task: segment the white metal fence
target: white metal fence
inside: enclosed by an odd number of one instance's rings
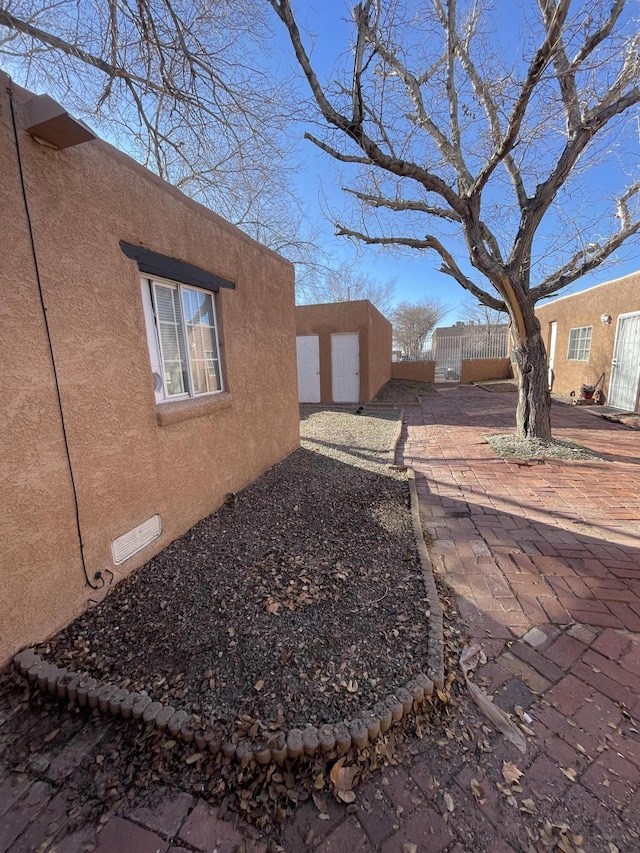
[[[476,329],[467,329],[463,335],[433,338],[430,349],[423,350],[423,359],[436,361],[435,374],[435,381],[459,381],[461,373],[462,359],[505,358],[508,354],[508,328],[489,329],[484,327]]]

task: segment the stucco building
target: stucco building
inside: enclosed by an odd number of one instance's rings
[[[0,72],[0,257],[0,358],[3,379],[0,390],[0,663],[20,646],[45,638],[106,592],[110,586],[220,506],[227,493],[238,491],[299,445],[293,266],[88,132],[48,98],[35,99]]]
[[[333,303],[296,306],[296,319],[299,402],[322,403],[370,402],[377,392],[391,377],[392,325],[367,299]]]
[[[562,394],[573,392],[579,395],[582,384],[593,385],[599,382],[598,388],[604,391],[607,404],[616,408],[632,411],[640,411],[640,271],[626,276],[597,285],[581,292],[559,298],[536,309],[547,349],[552,390]]]

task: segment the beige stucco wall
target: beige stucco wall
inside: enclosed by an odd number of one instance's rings
[[[392,362],[391,373],[393,379],[403,379],[435,383],[435,361],[404,361],[402,362]]]
[[[621,314],[640,310],[640,271],[596,286],[575,294],[563,297],[536,308],[546,346],[549,351],[551,322],[557,322],[557,337],[555,355],[553,392],[566,394],[573,390],[578,394],[582,383],[594,384],[604,372],[604,384],[598,386],[608,392],[617,320]],[[584,326],[592,326],[590,357],[588,361],[566,360],[570,329]],[[600,318],[604,313],[613,317],[610,325],[602,325]]]
[[[381,387],[391,378],[392,324],[372,305],[367,302],[367,309],[369,324],[368,351],[369,371],[369,400],[373,398]]]
[[[463,384],[487,380],[512,378],[511,362],[509,358],[498,359],[487,358],[485,359],[463,359],[461,363],[461,370],[460,383]]]
[[[332,400],[331,334],[359,333],[359,377],[360,381],[359,402],[369,402],[379,389],[391,376],[392,327],[390,322],[367,300],[296,306],[296,335],[318,335],[319,343],[321,403],[331,404]]]
[[[294,278],[291,265],[101,141],[95,141],[62,151],[47,149],[19,130],[27,197],[76,485],[85,559],[89,574],[110,569],[119,580],[220,505],[229,491],[238,491],[299,445],[295,356]],[[0,454],[0,663],[19,646],[44,638],[83,609],[96,594],[85,585],[80,559],[70,478],[20,184],[5,78],[0,74],[0,158],[4,166],[0,188],[0,291],[0,357],[3,369],[0,397],[3,439]],[[193,264],[236,283],[236,290],[221,290],[216,299],[227,395],[179,404],[155,405],[138,269],[119,249],[120,239]],[[162,516],[162,536],[119,568],[112,565],[111,541],[157,513]],[[26,93],[15,90],[18,124]]]

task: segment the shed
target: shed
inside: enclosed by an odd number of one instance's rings
[[[296,306],[296,333],[299,401],[306,403],[335,403],[370,402],[379,390],[391,377],[392,325],[367,299],[332,303]]]

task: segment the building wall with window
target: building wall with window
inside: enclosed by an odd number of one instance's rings
[[[573,390],[578,397],[582,383],[594,385],[604,375],[598,387],[604,391],[608,403],[613,391],[611,402],[615,402],[615,391],[611,388],[612,372],[616,342],[624,323],[640,311],[640,271],[590,288],[581,292],[562,297],[536,308],[549,358],[553,363],[553,391],[567,395]],[[626,371],[625,380],[631,392],[632,409],[638,409],[638,380],[633,367],[640,364],[640,349],[635,353],[635,347],[640,345],[629,340],[623,343],[617,354],[618,371],[623,367]],[[555,324],[555,346],[553,346],[553,324]]]
[[[358,402],[370,402],[378,391],[391,377],[392,337],[392,325],[367,299],[355,301],[296,306],[296,334],[300,336],[318,336],[319,349],[320,403],[333,403],[332,348],[332,335],[357,334],[359,350],[359,387]]]
[[[0,74],[0,218],[0,308],[0,382],[0,663],[19,647],[45,638],[106,592],[110,586],[219,507],[229,492],[237,492],[299,445],[295,344],[294,277],[292,266],[99,139],[58,151],[37,142],[24,130],[29,92],[13,87],[13,102],[23,180],[22,184],[6,76]],[[153,273],[123,251],[121,243],[176,262]],[[171,278],[172,270],[195,278],[186,284]],[[150,536],[154,541],[120,562]],[[85,571],[94,586],[105,585],[96,591],[85,583]],[[78,526],[83,544],[83,569]]]

